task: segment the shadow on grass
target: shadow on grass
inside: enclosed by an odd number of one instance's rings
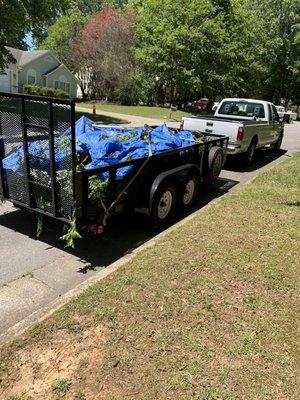
[[[77,240],[75,249],[66,249],[65,251],[73,255],[83,262],[82,267],[78,269],[78,273],[85,274],[90,270],[94,270],[109,265],[123,256],[130,253],[136,248],[173,224],[179,221],[190,214],[200,209],[214,199],[223,195],[231,188],[237,184],[237,181],[220,178],[215,185],[200,188],[198,200],[194,205],[192,209],[185,213],[178,211],[175,218],[171,221],[169,225],[159,229],[153,228],[148,218],[144,216],[135,214],[113,217],[109,228],[104,235],[100,236],[89,235],[85,235],[83,239]],[[37,217],[24,210],[16,209],[13,211],[0,215],[0,225],[1,225],[36,240],[36,229]],[[48,249],[55,248],[64,250],[65,243],[58,238],[62,235],[63,224],[50,218],[45,218],[43,231],[38,240],[49,245]]]
[[[76,111],[75,114],[75,119],[76,121],[82,117],[83,116],[85,116],[90,119],[96,123],[103,124],[124,124],[129,123],[129,121],[112,117],[99,114],[94,116],[93,114],[88,112]]]

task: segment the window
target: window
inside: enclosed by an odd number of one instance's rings
[[[30,84],[36,84],[36,71],[33,69],[29,69],[27,72],[27,83]]]
[[[275,121],[279,122],[280,120],[280,118],[276,108],[273,104],[271,107],[272,107],[272,117],[273,121]]]
[[[255,117],[256,118],[264,118],[265,116],[264,108],[262,104],[257,103],[253,103],[242,101],[225,101],[218,112],[220,114],[235,116],[246,117],[251,118]]]
[[[56,89],[60,89],[68,93],[70,93],[70,84],[69,82],[65,82],[56,80],[54,82],[54,88]]]

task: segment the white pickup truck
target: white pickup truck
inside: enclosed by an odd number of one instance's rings
[[[251,165],[254,158],[256,149],[264,146],[271,145],[276,149],[280,148],[283,137],[284,124],[282,123],[275,107],[272,103],[260,100],[248,99],[226,98],[221,101],[216,110],[214,116],[198,116],[184,117],[181,122],[180,129],[193,130],[215,134],[223,134],[229,136],[229,144],[227,150],[227,154],[232,155],[240,154],[245,164]]]

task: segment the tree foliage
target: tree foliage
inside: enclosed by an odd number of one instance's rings
[[[254,40],[262,27],[252,14],[238,2],[201,0],[201,8],[197,0],[186,1],[174,0],[167,0],[162,3],[158,0],[147,0],[138,6],[138,14],[136,26],[138,46],[136,52],[137,59],[144,67],[145,73],[152,82],[159,78],[158,85],[168,101],[187,101],[191,96],[202,95],[213,97],[239,93],[243,94],[253,87],[253,78],[264,72],[264,67],[258,60],[258,54],[263,54],[263,40]]]
[[[92,15],[99,12],[107,7],[120,8],[124,7],[127,4],[128,0],[71,0],[71,4],[77,8],[85,15]]]
[[[72,53],[72,49],[70,45],[70,41],[74,41],[80,35],[87,20],[85,16],[77,9],[71,9],[66,15],[59,18],[48,30],[48,34],[46,38],[42,41],[40,45],[40,49],[45,49],[49,50],[63,63],[73,72],[77,73],[78,67],[75,58]]]
[[[134,14],[129,10],[123,12],[110,7],[108,7],[93,16],[85,26],[79,38],[71,44],[72,50],[86,70],[91,71],[91,79],[92,91],[94,95],[103,96],[107,96],[120,86],[124,85],[131,71],[133,63],[131,48],[134,42],[134,37],[133,24]]]
[[[61,14],[69,7],[69,0],[62,0],[58,2],[54,0],[2,0],[0,3],[0,14],[1,18],[0,31],[0,69],[4,67],[11,60],[4,46],[14,46],[20,48],[26,48],[26,44],[24,41],[25,34],[31,32],[34,38],[40,38],[45,34],[46,30],[55,20]]]
[[[299,35],[299,25],[300,3],[298,0],[247,0],[247,5],[264,26],[264,31],[267,42],[268,59],[266,59],[266,68],[267,72],[264,80],[261,84],[262,95],[266,98],[278,103],[284,97],[286,105],[290,99],[299,100],[300,85],[299,44],[297,42]]]

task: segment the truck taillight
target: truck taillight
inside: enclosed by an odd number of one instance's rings
[[[238,129],[237,136],[237,141],[242,141],[244,137],[244,129],[243,127],[239,127]]]
[[[184,126],[184,122],[182,119],[180,122],[179,129],[182,130],[183,130]]]

